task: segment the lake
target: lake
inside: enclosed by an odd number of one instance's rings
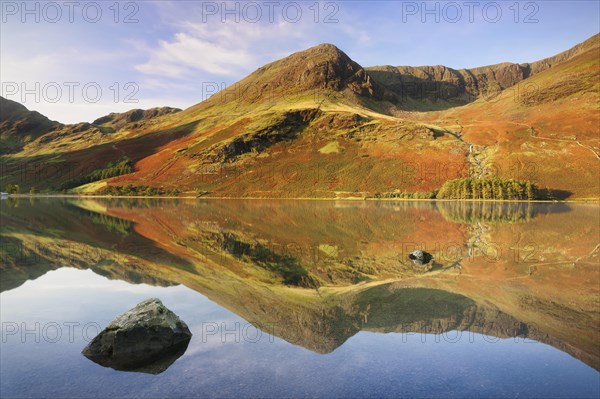
[[[11,198],[1,201],[1,243],[0,314],[2,325],[0,394],[3,398],[72,397],[477,397],[563,397],[596,398],[600,396],[600,209],[597,204],[546,203],[230,200]],[[187,323],[193,335],[186,351],[156,374],[111,369],[92,362],[80,352],[115,316],[154,296]],[[429,252],[434,258],[423,265],[407,256],[417,248]]]

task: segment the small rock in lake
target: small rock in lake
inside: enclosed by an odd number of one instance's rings
[[[124,371],[133,371],[158,374],[165,370],[178,358],[185,352],[192,335],[187,325],[176,315],[172,311],[165,307],[159,299],[153,298],[142,302],[132,309],[117,317],[82,350],[83,355],[102,366]]]
[[[430,262],[433,258],[433,256],[427,252],[420,250],[416,250],[409,254],[409,259],[411,259],[415,265],[424,265]]]

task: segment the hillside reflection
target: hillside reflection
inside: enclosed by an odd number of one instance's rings
[[[450,331],[469,331],[501,338],[527,337],[553,346],[600,370],[598,265],[600,241],[598,206],[527,203],[254,201],[116,200],[58,200],[20,201],[2,206],[0,291],[13,289],[50,271],[64,266],[90,270],[112,279],[162,286],[183,284],[270,333],[319,353],[330,353],[359,331],[443,334]],[[433,254],[432,263],[421,267],[408,260],[408,254],[417,247]]]

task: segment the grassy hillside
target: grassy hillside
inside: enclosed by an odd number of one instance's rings
[[[461,134],[463,140],[472,144],[474,153],[471,158],[496,177],[532,180],[538,187],[556,189],[558,198],[598,198],[600,189],[600,47],[595,47],[564,62],[531,77],[512,88],[502,91],[498,96],[478,100],[466,106],[443,111],[418,115],[420,120],[440,125],[444,128]],[[598,35],[594,40],[598,44]]]
[[[414,196],[428,198],[448,180],[467,177],[512,179],[532,183],[555,199],[599,198],[600,194],[598,167],[600,161],[599,116],[599,35],[557,56],[529,64],[504,64],[459,72],[440,67],[396,68],[388,78],[377,73],[381,68],[362,68],[333,45],[316,46],[267,65],[205,101],[183,111],[168,108],[108,115],[89,124],[57,125],[48,132],[30,135],[1,155],[3,172],[0,185],[18,184],[23,193],[34,186],[36,190],[54,192],[66,189],[79,193],[162,193],[224,197],[268,197],[349,198]],[[437,105],[415,93],[408,93],[408,98],[398,98],[394,78],[448,84],[461,92]],[[125,159],[131,160],[131,171],[109,175],[102,172]],[[13,127],[8,142],[25,133]],[[82,186],[71,187],[79,180]],[[487,90],[491,84],[498,90]]]

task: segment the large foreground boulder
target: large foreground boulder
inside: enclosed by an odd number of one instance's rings
[[[179,357],[185,352],[192,335],[187,325],[176,315],[164,306],[159,299],[153,298],[141,302],[137,306],[116,318],[82,350],[83,355],[100,365],[118,370],[143,372],[157,374],[165,370]]]

